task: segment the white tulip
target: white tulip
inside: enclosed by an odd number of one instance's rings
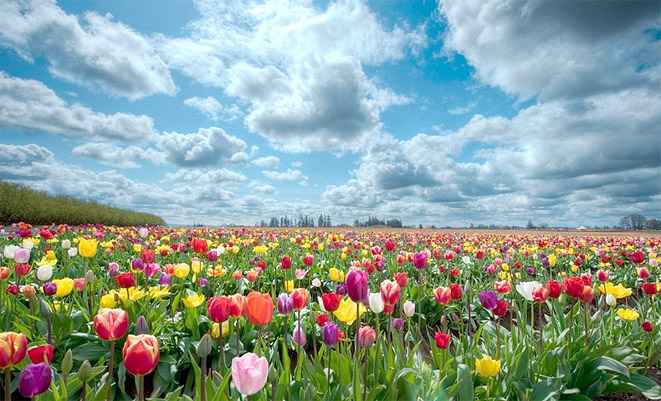
[[[15,245],[9,245],[5,247],[4,252],[4,256],[8,259],[12,259],[13,261],[15,251],[19,249],[19,247]]]
[[[607,294],[606,299],[606,304],[612,307],[616,305],[617,303],[617,301],[613,294]]]
[[[531,301],[533,300],[532,293],[533,289],[537,286],[538,286],[542,285],[538,282],[536,281],[532,281],[528,282],[522,282],[516,285],[516,289],[526,300]]]
[[[27,240],[23,242],[23,246],[25,249],[32,250],[34,247],[34,243],[31,241]]]
[[[71,247],[71,241],[68,239],[63,239],[61,242],[61,246],[63,250],[69,250]]]
[[[53,274],[53,270],[52,266],[48,265],[43,265],[38,268],[36,274],[37,279],[41,281],[47,281],[51,279]]]
[[[73,257],[77,255],[78,253],[78,248],[74,247],[68,250],[68,255],[71,257]]]
[[[371,310],[375,313],[379,313],[383,312],[385,305],[385,304],[382,297],[381,296],[380,292],[376,292],[378,293],[373,293],[369,295],[369,305]]]

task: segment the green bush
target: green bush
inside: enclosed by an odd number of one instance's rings
[[[8,224],[21,221],[32,224],[43,225],[67,223],[72,225],[92,223],[97,224],[130,226],[135,225],[167,225],[163,219],[153,214],[143,213],[106,206],[93,201],[86,201],[67,196],[52,196],[46,193],[32,190],[22,185],[0,180],[0,224]]]

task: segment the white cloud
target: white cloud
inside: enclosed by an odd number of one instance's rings
[[[448,110],[447,112],[450,114],[455,115],[459,115],[468,113],[474,109],[477,104],[476,102],[470,102],[469,104],[463,107],[458,106]]]
[[[0,41],[12,47],[21,55],[29,61],[37,57],[43,56],[49,61],[49,70],[54,76],[67,81],[99,88],[114,95],[135,99],[157,93],[174,94],[177,90],[165,63],[155,52],[149,40],[122,23],[112,21],[112,14],[101,15],[93,12],[86,12],[83,19],[86,23],[82,26],[79,17],[67,14],[52,0],[23,0],[14,2],[4,1],[0,3]]]
[[[233,104],[228,107],[224,106],[213,97],[209,96],[205,98],[194,97],[184,100],[184,105],[197,109],[201,113],[210,120],[215,121],[221,118],[230,122],[241,118],[243,114],[237,105]]]
[[[136,161],[141,159],[150,161],[153,164],[161,164],[164,160],[164,154],[151,148],[142,148],[132,145],[125,148],[119,147],[109,143],[90,142],[74,147],[72,153],[77,156],[96,160],[103,164],[128,169],[140,167],[142,165]]]
[[[259,167],[268,168],[277,168],[280,162],[279,158],[275,156],[264,156],[266,157],[262,157],[252,160],[252,164]]]
[[[264,194],[275,194],[276,190],[272,185],[264,184],[258,181],[254,181],[249,184],[249,188],[256,192]]]
[[[363,71],[363,65],[379,65],[401,59],[408,54],[416,53],[427,44],[423,26],[411,30],[403,26],[385,27],[374,13],[363,2],[332,2],[323,10],[306,1],[297,1],[267,1],[260,3],[220,3],[213,1],[196,2],[201,18],[189,24],[190,37],[172,39],[162,35],[156,38],[157,47],[170,66],[206,85],[224,88],[227,95],[241,99],[250,107],[246,122],[250,130],[263,136],[278,148],[294,152],[335,149],[344,150],[359,150],[361,142],[380,129],[380,113],[390,106],[411,103],[411,98],[377,86]]]
[[[183,134],[175,132],[162,134],[157,140],[158,147],[164,150],[167,154],[166,159],[173,164],[184,167],[206,167],[222,165],[229,162],[236,163],[247,161],[248,156],[244,151],[247,146],[243,140],[226,133],[223,129],[215,127],[201,128],[195,133]]]
[[[124,113],[106,114],[94,111],[89,108],[79,104],[69,104],[55,94],[55,92],[39,81],[12,77],[1,71],[0,73],[0,126],[27,131],[47,131],[71,138],[79,139],[106,140],[122,140],[138,142],[144,142],[150,140],[155,133],[153,120],[149,116]]]
[[[308,177],[304,175],[300,170],[287,168],[287,170],[283,172],[264,170],[262,172],[266,177],[272,180],[279,181],[297,181],[302,184],[305,185],[307,182]]]
[[[475,69],[477,77],[490,85],[496,86],[525,100],[538,95],[544,99],[577,98],[613,91],[644,86],[658,88],[659,80],[658,55],[661,51],[661,42],[652,38],[648,29],[661,27],[658,16],[661,11],[661,4],[651,1],[544,1],[522,0],[485,2],[481,0],[441,0],[439,7],[449,26],[444,43],[446,52],[460,52]],[[646,71],[639,70],[649,64],[654,65]]]
[[[246,178],[243,174],[223,168],[221,169],[215,169],[204,172],[198,169],[181,169],[174,173],[166,173],[165,178],[165,182],[186,183],[195,183],[221,185],[234,185],[242,183]]]

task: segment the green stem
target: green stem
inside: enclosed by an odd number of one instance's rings
[[[139,385],[138,394],[139,401],[145,401],[144,386],[144,376],[140,375],[141,376],[138,376]]]
[[[108,363],[108,380],[107,378],[109,385],[106,400],[110,400],[111,398],[113,380],[114,380],[113,374],[115,347],[115,341],[110,341],[110,351]]]
[[[543,327],[542,308],[542,304],[540,301],[539,306],[538,315],[539,335],[540,356],[542,355],[544,347],[543,332]]]
[[[11,401],[11,369],[12,368],[9,367],[5,368],[5,386],[4,384],[5,390],[5,401]]]
[[[588,342],[589,334],[589,305],[588,303],[584,303],[584,319],[585,329],[584,346],[587,346]]]
[[[207,357],[205,356],[201,358],[201,370],[200,383],[201,387],[200,392],[201,401],[206,401],[206,385]],[[222,339],[222,334],[221,337]]]

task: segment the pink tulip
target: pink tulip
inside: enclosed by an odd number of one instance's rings
[[[264,387],[268,373],[268,363],[265,357],[259,357],[253,353],[247,353],[242,356],[233,358],[232,363],[232,378],[237,389],[242,395],[252,395],[257,393]]]

